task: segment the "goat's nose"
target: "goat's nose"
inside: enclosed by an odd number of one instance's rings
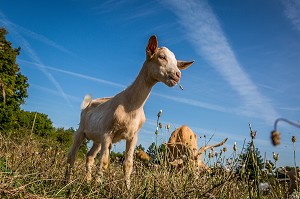
[[[176,76],[179,78],[181,78],[181,72],[176,72]]]

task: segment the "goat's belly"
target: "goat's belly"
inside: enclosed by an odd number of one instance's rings
[[[130,140],[134,137],[136,136],[137,131],[119,130],[121,131],[116,131],[114,134],[114,136],[112,140],[113,143],[119,142],[121,140]]]
[[[96,131],[86,131],[85,136],[86,134],[86,138],[89,140],[92,140],[93,142],[100,143],[101,141],[102,139],[103,141],[103,135],[100,133]]]
[[[115,136],[112,141],[114,143],[116,143],[126,138],[123,136]]]

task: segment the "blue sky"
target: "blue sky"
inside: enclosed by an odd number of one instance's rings
[[[191,67],[183,71],[181,82],[184,92],[177,87],[170,88],[160,83],[155,85],[144,108],[147,120],[140,132],[138,142],[147,148],[155,139],[156,117],[159,110],[164,110],[160,121],[165,125],[171,123],[171,131],[185,123],[199,135],[199,146],[204,143],[203,136],[213,136],[211,143],[217,143],[226,137],[230,138],[225,146],[231,151],[235,141],[240,151],[244,141],[250,140],[248,123],[252,123],[252,128],[258,131],[255,142],[262,155],[266,152],[267,158],[272,160],[272,152],[280,153],[279,165],[293,165],[293,146],[291,140],[292,135],[299,136],[299,129],[280,123],[279,129],[282,133],[282,144],[276,148],[272,146],[269,138],[276,118],[283,117],[299,123],[300,117],[300,65],[300,0],[231,1],[177,0],[149,1],[119,1],[115,0],[101,1],[92,0],[88,1],[77,0],[45,1],[32,0],[24,1],[12,0],[8,1],[0,0],[0,26],[4,26],[8,31],[7,39],[11,41],[14,47],[21,47],[21,53],[17,61],[23,74],[29,78],[29,96],[23,109],[47,113],[56,127],[78,127],[81,103],[85,94],[91,94],[94,98],[112,96],[121,91],[131,84],[137,75],[145,59],[145,48],[150,35],[157,34],[159,46],[167,46],[180,60],[196,60]],[[296,160],[300,163],[299,138],[296,143]],[[124,151],[124,141],[115,146],[115,150]],[[163,129],[159,140],[163,141],[169,134]]]

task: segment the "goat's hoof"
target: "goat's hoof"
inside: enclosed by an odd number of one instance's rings
[[[126,179],[125,182],[127,190],[130,190],[131,186],[131,184],[130,180]]]
[[[86,180],[87,184],[90,184],[92,179],[92,178],[91,174],[87,174],[86,176]]]
[[[99,176],[95,177],[95,180],[97,184],[102,184],[103,182],[103,177]]]

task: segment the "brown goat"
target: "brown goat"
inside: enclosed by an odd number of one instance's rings
[[[139,149],[136,151],[136,155],[137,159],[138,159],[145,163],[149,163],[151,160],[151,158],[147,153],[140,149]]]
[[[167,144],[170,164],[174,166],[178,166],[185,163],[182,159],[183,156],[186,156],[188,160],[192,160],[194,162],[196,167],[198,171],[203,172],[201,171],[206,171],[210,172],[210,168],[203,162],[202,158],[202,154],[207,150],[213,147],[217,147],[223,145],[227,140],[227,138],[225,139],[221,142],[215,145],[205,146],[201,147],[198,151],[197,140],[197,136],[188,126],[184,125],[179,128],[173,131]]]

